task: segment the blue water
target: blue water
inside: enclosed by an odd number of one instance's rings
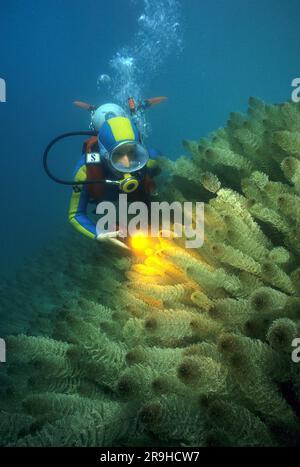
[[[72,101],[76,99],[98,104],[113,100],[122,103],[130,91],[135,97],[168,96],[168,101],[148,112],[147,119],[149,142],[171,158],[175,158],[183,152],[181,139],[198,139],[226,123],[230,111],[246,111],[248,96],[257,96],[270,103],[280,102],[290,98],[292,78],[300,76],[300,0],[116,0],[0,0],[0,78],[5,79],[7,87],[7,103],[0,103],[1,230],[0,235],[1,260],[0,273],[11,276],[24,260],[55,240],[57,234],[66,229],[70,189],[52,183],[43,173],[41,158],[44,147],[51,138],[62,132],[89,128],[88,114],[72,106]],[[53,164],[59,174],[70,175],[81,151],[81,139],[74,139],[63,144],[53,154]],[[97,79],[104,73],[111,79],[107,82]]]

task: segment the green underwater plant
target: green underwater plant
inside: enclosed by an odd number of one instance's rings
[[[300,104],[268,105],[256,98],[250,98],[248,114],[232,113],[225,128],[218,129],[206,140],[182,142],[188,153],[174,162],[161,158],[160,163],[171,175],[161,184],[160,199],[170,201],[205,201],[205,238],[202,248],[186,249],[181,238],[158,238],[136,256],[120,256],[83,239],[68,235],[26,267],[13,284],[1,282],[1,336],[6,338],[8,363],[0,366],[0,444],[4,446],[234,446],[294,446],[300,444],[300,365],[292,361],[292,340],[300,334]]]

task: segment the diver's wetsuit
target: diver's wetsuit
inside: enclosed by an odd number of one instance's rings
[[[70,222],[74,228],[89,238],[96,239],[99,234],[96,230],[96,225],[88,218],[87,213],[88,205],[91,204],[97,205],[100,201],[117,201],[120,193],[119,186],[110,184],[80,185],[75,185],[76,181],[84,181],[91,178],[92,170],[95,169],[95,174],[91,179],[108,179],[113,180],[117,178],[109,169],[103,160],[99,162],[91,165],[86,163],[86,152],[92,152],[99,153],[99,147],[97,141],[94,142],[90,140],[84,143],[82,155],[76,166],[73,176],[74,180],[74,184],[70,204],[68,217]],[[155,185],[151,177],[157,174],[158,168],[154,159],[150,159],[143,171],[141,183],[138,188],[134,192],[127,194],[127,198],[128,202],[135,201],[143,201],[148,203],[151,194],[155,189]],[[159,152],[152,148],[148,148],[148,152],[153,157]]]

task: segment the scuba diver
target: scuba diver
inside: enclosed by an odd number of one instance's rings
[[[102,105],[98,107],[79,101],[73,102],[76,106],[88,110],[91,114],[91,131],[67,133],[59,136],[50,142],[45,151],[43,160],[46,173],[55,181],[63,184],[72,185],[72,192],[68,216],[69,221],[74,228],[87,237],[102,242],[107,242],[124,248],[128,248],[124,242],[120,240],[121,232],[118,225],[115,231],[109,232],[98,232],[95,224],[88,216],[87,212],[89,205],[105,201],[117,201],[121,192],[127,194],[127,201],[142,201],[148,204],[156,189],[153,179],[160,171],[155,158],[160,152],[145,145],[138,127],[138,113],[143,111],[147,108],[162,101],[165,97],[150,99],[146,99],[136,104],[133,98],[128,99],[130,117],[121,106],[111,103]],[[74,135],[86,135],[90,136],[83,144],[82,154],[75,168],[72,181],[60,180],[50,172],[47,161],[49,150],[59,139]]]
[[[43,163],[45,171],[49,177],[57,183],[72,186],[72,193],[69,211],[69,220],[73,227],[87,237],[103,242],[109,242],[127,249],[126,244],[117,238],[122,236],[118,226],[112,232],[98,232],[95,225],[86,213],[90,204],[96,205],[102,201],[117,201],[120,193],[127,193],[127,201],[142,201],[148,204],[156,188],[153,179],[160,171],[154,158],[159,155],[159,151],[145,145],[142,138],[142,133],[139,129],[139,118],[146,109],[163,101],[167,97],[157,97],[150,99],[145,99],[137,103],[130,97],[128,103],[130,115],[125,112],[123,108],[115,104],[105,104],[98,107],[79,101],[73,102],[76,106],[88,110],[91,114],[91,131],[79,131],[64,133],[53,139],[44,150]],[[64,180],[54,175],[48,165],[49,152],[58,141],[72,136],[89,136],[88,140],[83,144],[82,154],[76,166],[73,176],[73,180]]]

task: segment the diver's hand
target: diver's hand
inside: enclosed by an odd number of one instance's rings
[[[107,232],[105,232],[98,234],[97,239],[99,241],[104,241],[109,239],[118,237],[120,233],[120,232],[118,229],[117,231]]]
[[[117,231],[101,233],[97,236],[97,241],[113,245],[120,247],[124,249],[129,249],[129,247],[123,242],[117,239],[121,232],[119,230]]]

